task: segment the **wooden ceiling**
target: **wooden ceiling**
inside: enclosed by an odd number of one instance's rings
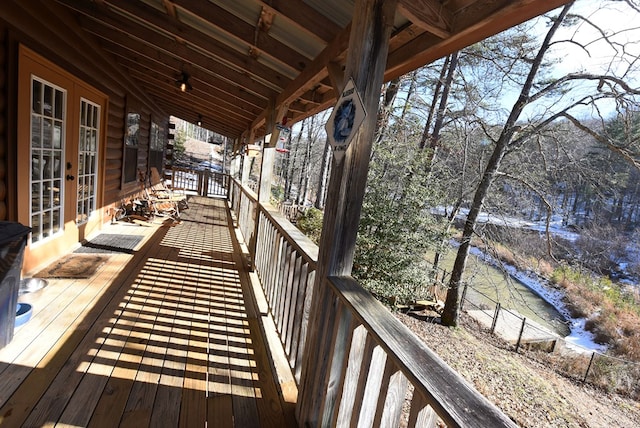
[[[276,108],[287,105],[289,123],[295,122],[332,106],[337,98],[332,77],[340,76],[345,62],[354,7],[354,0],[56,0],[74,15],[84,30],[97,39],[99,43],[154,101],[166,113],[195,123],[200,115],[205,128],[233,139],[252,129],[256,137],[268,132],[264,124]],[[452,52],[561,5],[568,0],[399,0],[388,58],[386,80],[395,78]],[[181,93],[176,83],[184,72],[188,77],[193,90]]]

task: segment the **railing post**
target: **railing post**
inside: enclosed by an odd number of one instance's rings
[[[243,157],[242,165],[241,182],[242,186],[246,186],[248,185],[251,169],[251,157],[246,152],[242,155]]]
[[[357,12],[351,24],[344,81],[352,78],[361,96],[367,115],[359,129],[353,131],[355,135],[349,147],[339,156],[334,156],[319,252],[317,271],[314,287],[312,310],[309,325],[313,326],[306,344],[296,414],[300,426],[328,426],[330,421],[324,419],[324,406],[333,406],[337,399],[337,391],[333,388],[327,388],[328,374],[331,366],[329,350],[325,341],[327,331],[333,331],[336,321],[336,313],[329,313],[332,308],[332,294],[328,285],[328,277],[351,275],[357,231],[365,189],[370,156],[376,125],[376,113],[378,109],[380,89],[383,83],[388,51],[388,46],[396,12],[397,0],[356,0],[354,8]],[[332,343],[332,349],[347,348],[347,343]],[[339,94],[344,88],[334,88]]]
[[[203,175],[203,183],[201,196],[207,197],[209,193],[209,184],[211,177],[211,172],[209,171],[205,171]]]

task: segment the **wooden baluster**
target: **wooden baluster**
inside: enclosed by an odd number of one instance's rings
[[[381,390],[377,405],[375,425],[384,428],[388,428],[397,427],[399,424],[407,391],[408,381],[406,377],[400,370],[397,365],[388,362],[385,368]]]
[[[432,407],[426,403],[428,402],[423,395],[414,390],[408,424],[409,427],[432,428],[436,427],[438,420],[438,416]]]
[[[369,428],[373,426],[374,418],[376,414],[376,409],[383,379],[387,357],[385,351],[377,344],[370,335],[364,348],[367,350],[361,371],[359,380],[358,391],[362,391],[361,398],[357,399],[352,418],[352,424],[357,417],[357,426]]]
[[[338,397],[339,405],[334,415],[331,426],[341,427],[345,427],[349,426],[355,403],[357,387],[359,381],[364,355],[365,345],[368,335],[366,328],[361,325],[353,328],[350,343],[349,353],[344,373],[344,380]]]
[[[337,305],[335,313],[336,317],[333,327],[333,333],[331,336],[331,342],[327,344],[328,355],[330,363],[327,372],[323,374],[324,393],[320,405],[320,419],[322,426],[327,426],[334,416],[335,410],[342,387],[349,349],[342,345],[350,342],[352,333],[354,329],[354,324],[353,313],[336,298]]]
[[[304,308],[302,318],[300,325],[300,329],[298,347],[295,366],[294,375],[300,385],[304,353],[308,337],[311,312],[314,296],[314,289],[313,284],[315,283],[316,271],[314,270],[307,274],[307,278],[305,284],[305,291]]]
[[[290,355],[291,351],[291,345],[293,338],[293,332],[295,328],[297,311],[299,306],[301,282],[300,278],[302,266],[303,257],[296,252],[293,280],[291,286],[291,290],[290,301],[288,309],[285,313],[284,328],[286,335],[283,341],[286,355]]]

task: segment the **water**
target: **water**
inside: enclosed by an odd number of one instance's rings
[[[563,336],[569,335],[570,331],[567,321],[557,309],[521,282],[511,277],[508,273],[497,268],[470,253],[463,281],[473,286],[467,289],[466,298],[475,305],[493,309],[495,305],[494,301],[500,302],[502,308],[515,310],[523,316],[538,323]],[[457,250],[451,249],[442,261],[440,267],[448,272],[452,270]],[[433,260],[433,256],[428,254],[428,260]]]

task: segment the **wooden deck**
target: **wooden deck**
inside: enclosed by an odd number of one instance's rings
[[[284,402],[272,375],[271,365],[259,325],[260,315],[253,307],[243,265],[224,200],[193,197],[179,224],[142,226],[128,223],[106,226],[102,233],[144,235],[133,254],[113,253],[90,279],[51,279],[46,289],[21,296],[20,301],[33,304],[33,319],[17,329],[12,342],[0,351],[0,426],[15,427],[67,426],[80,427],[148,426],[169,427],[295,427],[293,412],[295,404]]]

